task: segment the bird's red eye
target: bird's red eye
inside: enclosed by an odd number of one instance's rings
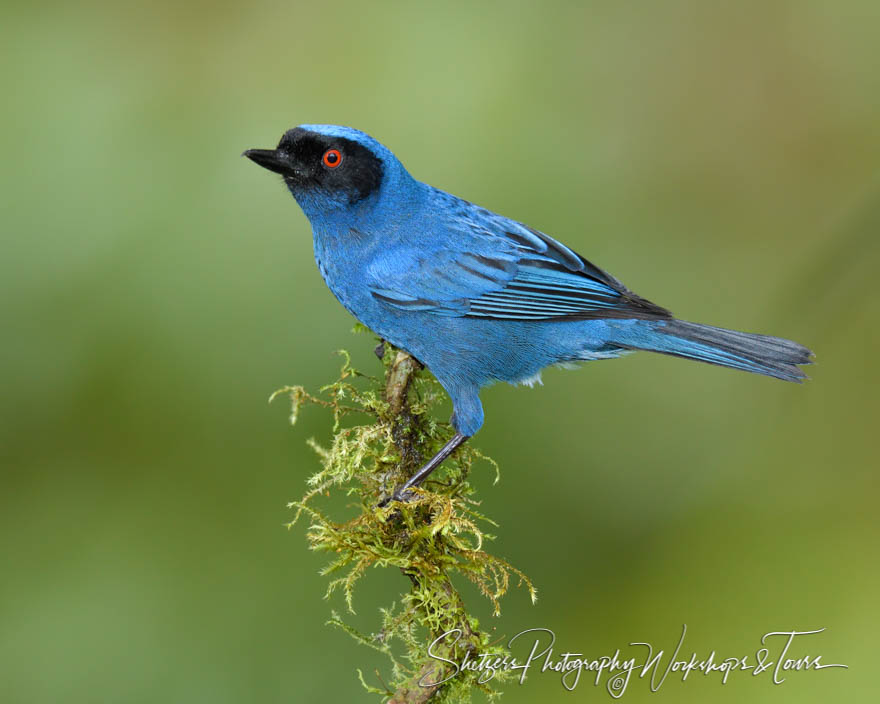
[[[339,166],[342,160],[342,156],[339,150],[335,149],[329,149],[324,154],[322,160],[324,165],[331,169]]]

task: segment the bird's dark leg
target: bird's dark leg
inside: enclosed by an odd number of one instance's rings
[[[404,501],[408,500],[410,497],[409,489],[419,486],[431,473],[461,445],[470,437],[457,432],[426,464],[425,464],[411,477],[389,497],[381,501],[379,506],[382,507],[388,504],[391,500]]]

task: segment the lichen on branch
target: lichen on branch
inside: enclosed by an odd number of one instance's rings
[[[348,611],[354,613],[355,586],[369,567],[396,567],[406,578],[406,590],[397,603],[381,609],[382,625],[373,635],[357,632],[334,611],[329,623],[345,631],[361,643],[389,656],[392,674],[387,685],[377,672],[375,684],[368,684],[358,669],[362,685],[388,702],[468,702],[475,687],[493,698],[499,694],[491,685],[503,678],[499,672],[491,682],[480,682],[480,673],[461,671],[451,678],[452,666],[427,655],[428,643],[453,630],[461,637],[444,639],[432,651],[444,659],[460,663],[465,654],[503,653],[467,609],[450,576],[457,573],[472,582],[491,603],[494,616],[500,615],[500,598],[507,592],[513,575],[535,601],[536,589],[524,574],[504,560],[485,551],[484,544],[495,537],[484,529],[498,526],[481,512],[467,478],[474,462],[482,460],[494,466],[497,481],[498,465],[469,444],[460,447],[415,493],[408,503],[393,501],[382,509],[378,505],[435,453],[454,432],[449,424],[437,421],[429,411],[443,399],[443,388],[414,358],[384,344],[384,379],[371,377],[355,370],[346,351],[339,378],[314,395],[299,386],[281,388],[270,397],[289,396],[293,424],[303,406],[310,404],[330,409],[334,417],[333,434],[329,447],[308,441],[320,458],[321,469],[309,478],[306,495],[288,505],[296,512],[287,527],[293,527],[304,514],[311,520],[306,534],[310,549],[329,552],[335,556],[321,573],[330,577],[326,597],[340,590]],[[338,522],[317,506],[318,498],[336,491],[358,499],[355,517]]]

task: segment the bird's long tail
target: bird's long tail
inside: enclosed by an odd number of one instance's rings
[[[808,377],[798,366],[811,363],[812,352],[807,348],[793,341],[778,337],[735,331],[686,321],[670,320],[649,323],[629,339],[620,339],[619,344],[625,348],[647,350],[728,367],[765,375],[788,381],[799,382]]]

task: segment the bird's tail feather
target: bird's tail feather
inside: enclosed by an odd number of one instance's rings
[[[765,375],[788,381],[800,382],[808,376],[797,366],[811,363],[812,352],[807,348],[793,341],[777,337],[736,331],[685,321],[671,320],[651,324],[651,334],[630,342],[621,340],[622,346],[632,349],[642,349],[705,362]]]

